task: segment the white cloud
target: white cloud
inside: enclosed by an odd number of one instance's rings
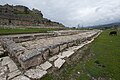
[[[27,6],[31,8],[35,8],[39,9],[43,12],[44,16],[45,17],[46,17],[52,20],[61,22],[67,26],[76,26],[78,24],[85,25],[83,26],[90,25],[97,25],[107,23],[116,22],[120,20],[120,0],[10,0],[12,1],[8,0],[1,0],[0,3],[1,4],[9,3],[12,4],[21,4]]]

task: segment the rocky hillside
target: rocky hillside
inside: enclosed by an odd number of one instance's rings
[[[5,4],[7,5],[0,5],[0,25],[5,25],[20,26],[18,25],[22,26],[20,25],[27,26],[32,26],[47,27],[60,28],[62,27],[63,29],[64,25],[63,24],[56,22],[54,22],[45,18],[43,18],[43,16],[42,12],[38,10],[33,8],[31,11],[28,7],[20,5],[12,6],[14,5]]]

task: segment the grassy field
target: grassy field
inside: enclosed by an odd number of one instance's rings
[[[5,28],[0,28],[0,35],[5,35],[14,34],[18,34],[31,33],[46,33],[48,31],[59,30],[61,29],[53,28],[18,28],[10,29],[12,28],[7,28],[3,29]]]
[[[85,47],[84,47],[82,51],[78,51],[77,55],[71,57],[75,59],[69,59],[67,63],[59,70],[55,71],[52,73],[50,73],[41,79],[42,80],[91,80],[100,78],[98,79],[103,80],[120,80],[120,31],[118,31],[118,35],[116,36],[110,36],[108,35],[110,31],[111,30],[105,30],[94,42],[90,44]],[[82,57],[84,58],[79,58],[80,53],[81,54],[86,54]]]

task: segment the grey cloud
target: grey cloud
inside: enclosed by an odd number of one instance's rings
[[[45,17],[54,21],[58,21],[66,25],[67,26],[76,26],[78,24],[85,25],[83,26],[93,25],[97,25],[107,23],[116,22],[120,20],[120,0],[10,0],[12,1],[8,0],[1,0],[0,4],[10,3],[11,4],[20,4],[25,5],[31,8],[35,8],[39,9],[43,12],[44,16]]]

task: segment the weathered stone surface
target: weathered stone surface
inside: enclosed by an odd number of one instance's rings
[[[4,54],[4,52],[2,51],[0,51],[0,56]]]
[[[58,68],[61,68],[62,66],[65,62],[65,60],[60,58],[59,58],[54,62],[54,66]]]
[[[49,50],[46,48],[39,48],[35,49],[27,51],[23,54],[19,56],[19,59],[18,59],[21,64],[21,65],[24,69],[34,66],[38,65],[44,61],[42,60],[46,60],[49,55]]]
[[[82,42],[85,44],[78,46],[80,47],[71,48],[71,50],[67,51],[65,51],[61,53],[56,57],[55,56],[49,59],[49,61],[53,61],[56,60],[57,62],[58,58],[57,60],[58,56],[60,58],[70,57],[73,53],[74,55],[74,50],[76,50],[89,43],[91,42],[86,42],[87,40],[91,40],[90,38],[94,37],[98,31],[87,31],[87,32],[71,35],[61,36],[43,39],[36,40],[32,41],[28,41],[23,43],[16,43],[11,39],[3,39],[2,44],[4,48],[8,51],[10,55],[15,56],[18,60],[22,67],[22,68],[26,69],[33,66],[39,65],[43,62],[45,61],[50,57],[54,55],[58,55],[56,54],[63,50],[67,47],[74,46],[72,45],[77,45]],[[4,62],[7,62],[3,60],[2,64],[5,65],[8,65],[8,67],[13,66],[9,64],[8,63],[9,61],[7,63],[7,64]],[[12,68],[10,71],[10,72],[15,70],[16,69],[18,68]],[[28,40],[30,36],[29,35],[25,37],[23,37],[27,40],[26,38],[28,37]]]
[[[0,77],[3,77],[1,76],[5,77],[5,75],[8,70],[6,66],[0,66]]]
[[[59,54],[58,57],[61,58],[69,57],[74,54],[74,51],[68,50],[69,51],[65,51]]]
[[[7,65],[10,72],[17,70],[18,68],[12,59],[9,58],[11,57],[2,57],[4,58],[0,58],[2,59],[1,64],[3,66]]]
[[[8,80],[9,80],[21,74],[22,73],[18,70],[14,71],[8,74]]]
[[[42,52],[36,49],[28,51],[21,55],[20,55],[18,59],[21,64],[21,66],[25,69],[26,69],[30,67],[38,65],[43,62]]]
[[[7,80],[6,77],[7,79],[7,75],[6,75],[8,71],[8,69],[6,65],[1,65],[2,62],[1,61],[4,59],[0,58],[0,76],[0,80]]]
[[[8,57],[3,57],[2,60],[1,65],[3,66],[8,64],[12,62],[13,61],[9,58],[11,57],[6,56]]]
[[[47,70],[52,67],[52,64],[47,61],[46,62],[40,65],[40,66],[43,70]]]
[[[59,56],[55,55],[49,59],[49,61],[53,61],[57,59],[58,57]]]
[[[12,60],[8,65],[9,71],[11,72],[17,70],[18,68],[14,62]]]
[[[35,79],[39,79],[45,75],[46,73],[47,75],[47,71],[44,71],[40,69],[31,69],[27,71],[26,70],[25,75],[28,76],[30,78]]]
[[[7,50],[5,51],[8,51],[9,52],[11,56],[18,56],[18,55],[23,53],[24,52],[24,48],[21,46],[17,44],[12,40],[11,39],[3,38],[1,41],[2,46]]]
[[[0,80],[8,80],[5,78],[7,78],[6,74],[5,76],[0,76]]]
[[[30,80],[28,77],[21,75],[19,76],[18,76],[12,79],[13,80]]]

